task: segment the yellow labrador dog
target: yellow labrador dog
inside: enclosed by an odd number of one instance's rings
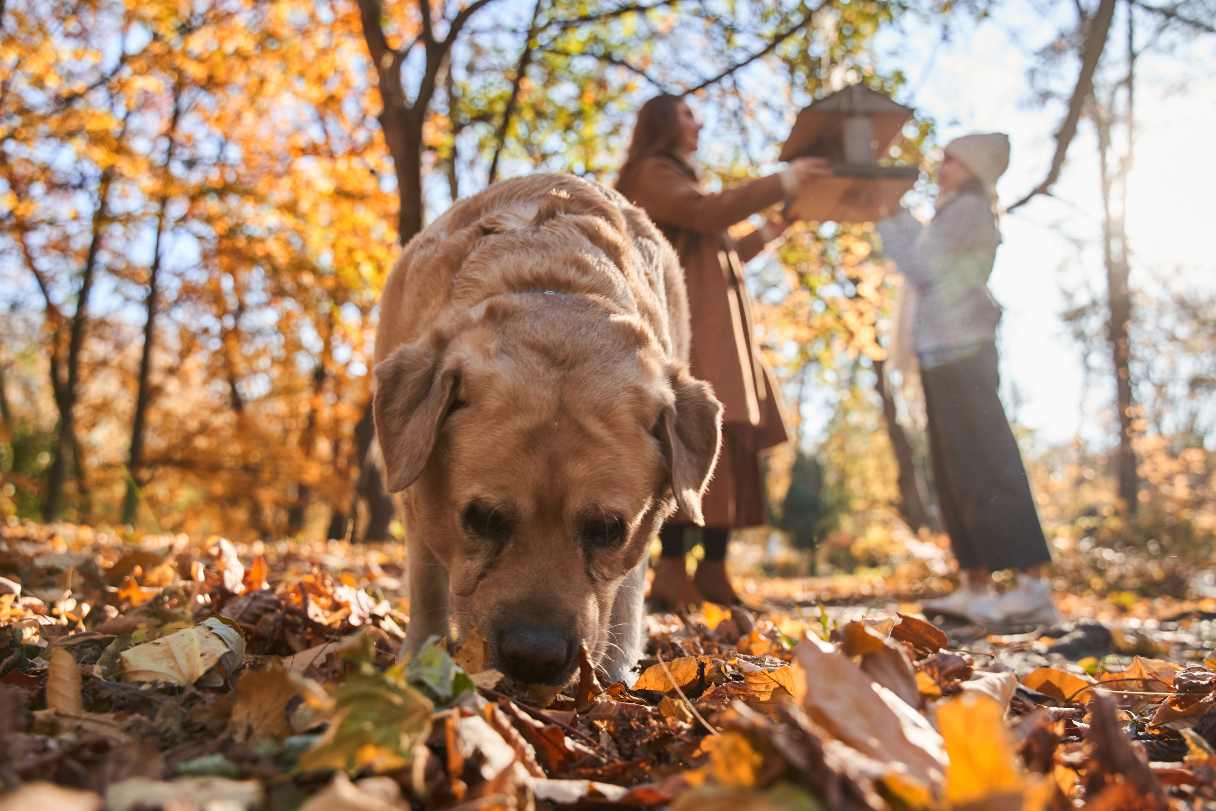
[[[376,341],[374,418],[390,491],[403,494],[410,562],[411,619],[405,647],[415,649],[432,635],[447,636],[454,617],[459,635],[475,633],[487,640],[491,666],[522,684],[564,685],[577,670],[581,645],[611,680],[627,679],[642,651],[644,575],[648,542],[676,507],[699,522],[701,498],[715,464],[720,440],[721,407],[709,385],[690,376],[686,364],[689,341],[687,299],[677,258],[648,217],[613,190],[567,175],[538,175],[505,181],[454,206],[409,243],[386,283]]]

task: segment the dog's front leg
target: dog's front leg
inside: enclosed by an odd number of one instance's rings
[[[445,640],[449,633],[449,586],[447,570],[421,539],[411,539],[408,543],[410,617],[402,654],[413,654],[431,637],[436,635]]]
[[[638,674],[631,672],[643,654],[645,640],[644,609],[645,574],[649,561],[648,555],[644,557],[623,580],[617,592],[613,605],[609,630],[609,645],[602,666],[610,683],[622,681],[631,686]]]

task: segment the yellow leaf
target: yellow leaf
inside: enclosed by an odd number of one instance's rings
[[[915,673],[916,686],[921,695],[930,698],[940,697],[942,693],[940,688],[933,678],[923,671],[919,671]]]
[[[795,695],[797,677],[792,667],[787,665],[771,671],[757,670],[743,674],[748,687],[758,700],[766,702],[772,700],[774,694],[779,687],[789,696]]]
[[[1092,695],[1093,681],[1068,671],[1046,667],[1036,669],[1021,679],[1022,683],[1028,688],[1044,693],[1059,701],[1088,703]]]
[[[127,576],[116,594],[120,599],[133,607],[137,607],[149,601],[160,593],[160,589],[147,588],[140,586],[133,576]]]
[[[898,772],[891,772],[883,776],[882,783],[891,793],[903,803],[902,807],[913,809],[926,809],[933,807],[933,794],[925,784],[910,780]]]
[[[721,622],[731,617],[731,611],[718,604],[706,601],[702,606],[702,613],[704,617],[706,626],[710,631],[714,631]]]
[[[773,653],[777,647],[774,642],[766,637],[758,629],[754,629],[738,643],[737,648],[740,653],[759,656],[767,655]]]
[[[957,805],[992,799],[1005,794],[1017,795],[1023,788],[1023,778],[1018,768],[1014,749],[1003,718],[1004,710],[994,699],[975,693],[965,693],[940,705],[937,711],[938,727],[945,741],[948,758],[946,770],[945,797],[950,804]]]
[[[643,672],[634,686],[634,690],[646,690],[664,692],[672,691],[677,687],[682,688],[692,682],[698,677],[700,669],[700,662],[697,656],[685,656],[663,663],[652,665]]]
[[[709,756],[707,767],[709,777],[719,784],[736,788],[749,788],[755,786],[758,772],[763,759],[742,734],[727,732],[721,734],[709,736],[702,742],[701,747]]]
[[[51,650],[46,686],[46,703],[48,708],[65,714],[78,715],[83,712],[80,669],[72,654],[64,648],[56,647]]]

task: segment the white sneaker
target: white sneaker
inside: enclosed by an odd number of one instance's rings
[[[927,615],[938,614],[957,618],[970,619],[973,611],[978,607],[986,607],[995,602],[996,597],[990,590],[964,586],[946,596],[929,601],[922,604],[922,611]]]
[[[1047,626],[1059,624],[1061,617],[1051,597],[1051,586],[1047,579],[1021,576],[1013,588],[988,603],[976,605],[968,614],[968,618],[978,623],[992,626],[1007,625],[1036,625]]]

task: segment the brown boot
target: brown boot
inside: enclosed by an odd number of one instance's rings
[[[649,598],[652,604],[656,607],[674,610],[686,607],[700,606],[705,598],[687,574],[684,557],[665,557],[660,557],[655,567]]]
[[[697,570],[693,582],[695,586],[704,596],[709,601],[723,605],[730,606],[742,605],[742,601],[731,584],[724,562],[720,561],[702,561]]]

